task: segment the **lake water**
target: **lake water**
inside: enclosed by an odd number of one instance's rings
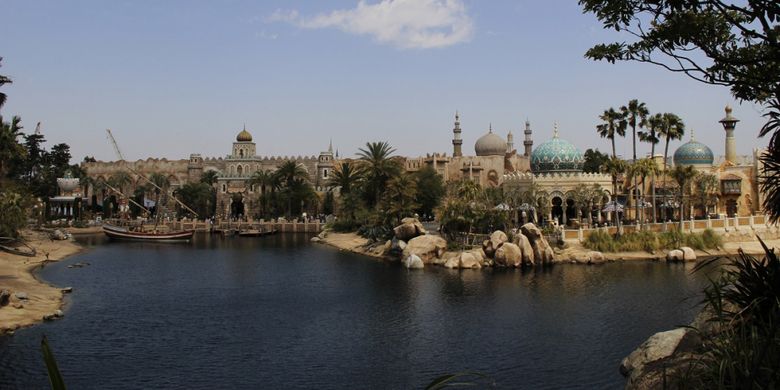
[[[0,389],[43,389],[49,386],[40,352],[40,336],[47,335],[69,389],[356,388],[421,389],[440,374],[474,371],[489,375],[499,388],[577,388],[588,389],[623,388],[624,380],[618,371],[620,360],[652,334],[688,322],[694,317],[705,275],[692,274],[690,265],[643,262],[593,266],[557,265],[547,270],[449,270],[437,267],[410,271],[398,266],[308,243],[309,236],[289,234],[258,238],[196,236],[192,244],[115,243],[96,237],[81,239],[93,249],[62,262],[48,265],[38,276],[54,285],[75,287],[67,298],[65,319],[18,331],[14,336],[0,340]],[[83,268],[66,268],[77,261],[92,264]]]

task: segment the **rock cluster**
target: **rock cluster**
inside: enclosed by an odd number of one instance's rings
[[[697,259],[695,252],[692,248],[688,247],[680,247],[682,248],[672,250],[667,253],[666,258],[667,262],[681,262],[696,261]]]

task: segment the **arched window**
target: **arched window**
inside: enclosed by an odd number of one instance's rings
[[[242,176],[243,170],[242,166],[240,164],[237,168],[237,174],[240,178]]]
[[[222,192],[225,193],[227,189],[227,188],[226,184],[222,184]]]
[[[244,156],[244,151],[245,150],[241,149],[239,151],[239,157],[243,158]]]

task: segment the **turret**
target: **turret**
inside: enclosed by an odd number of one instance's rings
[[[739,120],[732,116],[732,109],[728,104],[725,108],[726,116],[719,121],[723,126],[726,133],[725,146],[725,159],[730,162],[736,163],[736,142],[734,136],[734,132],[736,124]]]
[[[532,136],[532,131],[530,127],[530,122],[526,119],[524,132],[525,138],[523,143],[524,145],[524,156],[529,157],[530,157],[532,150],[533,143]]]
[[[513,135],[511,131],[510,130],[507,136],[507,153],[511,153],[514,149],[513,139]]]
[[[453,132],[453,138],[452,142],[453,146],[453,156],[458,157],[462,156],[462,146],[461,131],[458,112],[456,110]]]

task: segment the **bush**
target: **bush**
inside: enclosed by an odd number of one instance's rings
[[[329,228],[336,232],[342,233],[349,232],[353,232],[357,230],[360,226],[360,224],[353,220],[347,219],[339,219],[329,224]]]
[[[694,360],[683,381],[689,388],[744,388],[763,389],[776,388],[780,381],[780,299],[780,262],[773,249],[769,250],[762,241],[766,256],[760,260],[741,251],[739,255],[722,268],[722,274],[705,289],[705,304],[712,314],[708,321],[714,331],[698,330],[702,340],[699,358]],[[697,270],[704,270],[711,262],[698,266]]]
[[[598,230],[591,233],[583,245],[589,249],[604,252],[616,252],[645,251],[651,253],[660,249],[678,248],[682,246],[689,246],[694,249],[700,250],[717,248],[721,246],[723,240],[713,231],[708,229],[701,233],[683,233],[677,230],[660,233],[645,231],[627,233],[616,238],[608,233]]]
[[[721,236],[717,234],[711,229],[707,229],[702,232],[702,237],[704,244],[706,248],[720,248],[723,244],[723,240]]]

